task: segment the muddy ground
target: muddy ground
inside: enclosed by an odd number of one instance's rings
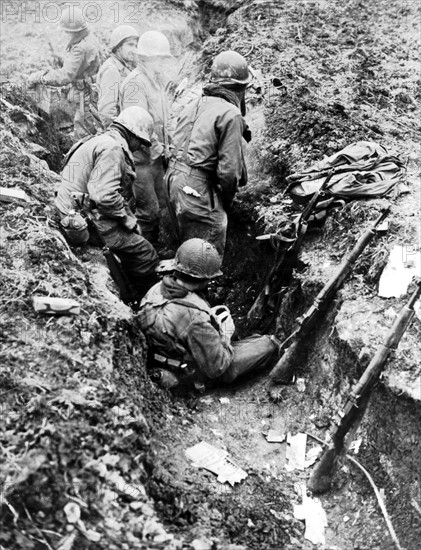
[[[333,418],[405,299],[377,297],[378,280],[393,244],[404,244],[409,251],[419,249],[420,177],[420,10],[417,2],[377,0],[375,9],[360,1],[280,2],[202,0],[198,2],[101,2],[100,17],[90,21],[105,50],[107,37],[115,22],[135,23],[140,29],[157,28],[169,34],[178,65],[192,82],[205,73],[213,56],[224,48],[236,49],[267,78],[277,76],[283,86],[256,85],[249,93],[247,117],[254,137],[247,151],[251,184],[240,193],[231,217],[222,291],[244,336],[250,329],[245,316],[272,255],[255,241],[255,236],[272,229],[291,206],[281,197],[287,175],[359,139],[377,141],[407,162],[409,192],[393,202],[389,232],[366,249],[347,283],[303,351],[299,385],[285,387],[275,402],[268,395],[265,373],[227,388],[188,398],[173,398],[152,384],[145,370],[145,341],[130,310],[119,301],[100,254],[90,249],[71,251],[50,222],[50,206],[61,157],[67,143],[66,128],[57,129],[57,117],[47,118],[28,101],[22,75],[54,63],[47,36],[58,54],[63,51],[53,14],[39,17],[27,7],[43,9],[46,2],[2,2],[2,84],[0,130],[2,139],[1,186],[23,188],[31,198],[30,205],[0,204],[2,272],[1,340],[2,344],[0,453],[2,460],[0,549],[84,549],[189,548],[206,550],[309,549],[315,547],[304,539],[304,523],[293,518],[292,506],[300,502],[299,484],[307,481],[311,470],[288,472],[285,468],[286,443],[267,443],[264,435],[270,428],[293,433],[304,431],[323,439],[332,426]],[[375,393],[358,435],[361,445],[356,458],[367,468],[381,491],[402,548],[416,550],[421,532],[420,440],[420,321],[415,318]],[[284,338],[360,233],[375,217],[380,201],[357,201],[331,213],[324,226],[307,237],[302,256],[307,268],[297,273],[272,330]],[[326,550],[395,548],[367,479],[348,461],[321,500],[327,513]],[[227,450],[249,476],[233,488],[217,482],[214,475],[191,467],[183,450],[203,440]],[[35,314],[30,300],[33,294],[68,297],[80,300],[83,310],[78,317],[46,318]],[[74,523],[68,504],[81,511],[81,523]],[[309,437],[308,449],[318,444]]]

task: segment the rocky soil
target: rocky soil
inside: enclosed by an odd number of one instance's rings
[[[253,237],[273,228],[281,215],[291,213],[282,195],[287,175],[359,139],[377,141],[407,161],[409,194],[393,202],[389,233],[371,244],[308,345],[299,372],[300,384],[282,389],[276,403],[268,397],[265,373],[231,387],[188,399],[171,397],[152,384],[145,370],[145,342],[131,311],[119,301],[100,254],[91,249],[71,251],[50,221],[50,205],[58,168],[67,137],[27,101],[21,75],[54,62],[46,37],[60,53],[59,33],[48,17],[34,23],[34,15],[23,17],[25,2],[12,2],[14,12],[2,17],[2,81],[0,128],[3,146],[1,153],[1,186],[24,189],[32,201],[25,205],[0,203],[2,273],[0,429],[1,493],[0,548],[10,550],[140,549],[145,548],[211,550],[310,549],[315,547],[303,538],[304,524],[293,517],[292,506],[300,502],[299,485],[308,480],[310,470],[289,473],[285,468],[286,443],[267,443],[264,435],[270,428],[293,433],[304,431],[324,439],[335,415],[405,299],[377,297],[378,279],[394,243],[419,249],[420,164],[420,101],[419,44],[421,16],[416,2],[378,0],[375,11],[366,2],[203,0],[198,2],[101,2],[101,17],[92,25],[104,48],[118,9],[118,23],[131,16],[140,29],[156,27],[167,32],[177,53],[177,62],[187,76],[205,75],[213,55],[226,48],[239,50],[266,79],[249,91],[248,120],[255,136],[247,151],[251,183],[240,195],[232,215],[223,290],[244,335],[249,328],[244,317],[256,294],[272,253],[261,249]],[[362,440],[357,459],[368,469],[380,489],[403,549],[416,550],[421,532],[419,460],[421,443],[420,321],[415,319],[375,393],[358,436]],[[358,201],[330,214],[323,229],[308,236],[302,257],[307,269],[297,274],[273,330],[284,337],[379,208],[380,201]],[[337,477],[332,490],[320,499],[327,513],[326,550],[395,548],[366,478],[347,462]],[[233,489],[217,482],[214,475],[192,467],[183,450],[203,440],[227,450],[249,476]],[[77,317],[47,318],[34,313],[31,300],[34,294],[76,298],[83,306]],[[270,86],[269,77],[278,77],[281,86]],[[196,56],[197,47],[203,40],[203,55]],[[317,445],[310,437],[308,448]]]

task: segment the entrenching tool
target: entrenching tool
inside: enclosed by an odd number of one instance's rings
[[[385,338],[357,383],[353,388],[346,402],[343,412],[339,414],[340,422],[335,426],[330,447],[325,451],[318,464],[313,471],[308,485],[309,489],[315,492],[324,492],[329,489],[340,459],[348,448],[361,422],[367,407],[372,391],[377,384],[387,362],[388,357],[397,347],[403,335],[414,317],[414,305],[421,295],[421,278],[416,281],[416,288],[408,301],[402,308]]]
[[[362,234],[352,250],[340,266],[337,271],[323,288],[317,296],[312,305],[302,317],[298,321],[299,326],[281,345],[281,351],[286,350],[277,363],[269,375],[271,382],[277,384],[288,384],[292,378],[296,367],[298,351],[304,338],[312,331],[319,319],[321,312],[325,310],[344,281],[351,272],[356,261],[362,252],[372,239],[376,232],[376,228],[381,224],[388,214],[391,206],[389,204],[381,213],[373,225]]]
[[[270,239],[272,245],[276,251],[275,261],[266,275],[263,287],[247,315],[248,320],[255,326],[262,322],[264,318],[266,329],[272,321],[278,310],[283,297],[291,281],[294,268],[297,264],[298,260],[298,256],[302,242],[307,232],[309,220],[312,215],[315,208],[321,198],[324,197],[324,192],[328,184],[334,173],[334,171],[330,169],[325,180],[319,189],[313,196],[299,217],[294,223],[293,233],[291,237],[277,233],[258,237],[259,240]]]

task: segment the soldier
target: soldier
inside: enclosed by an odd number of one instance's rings
[[[100,49],[96,40],[91,34],[80,9],[74,6],[66,6],[63,10],[60,23],[61,28],[71,37],[67,47],[67,53],[62,67],[58,69],[45,70],[38,71],[29,76],[28,81],[29,86],[32,87],[39,83],[50,86],[63,86],[71,84],[71,88],[68,97],[69,101],[77,105],[74,121],[74,137],[76,141],[86,136],[95,134],[100,127],[100,123],[91,112],[96,110],[92,104],[94,96],[93,90],[94,78],[100,66]]]
[[[245,110],[244,96],[246,87],[251,78],[246,60],[239,54],[233,51],[226,51],[218,55],[214,60],[211,71],[210,84],[204,87],[202,96],[185,107],[179,116],[173,140],[174,148],[166,177],[170,213],[181,243],[193,237],[200,237],[214,244],[221,256],[224,252],[227,226],[227,217],[226,210],[230,208],[238,187],[247,184],[247,175],[243,152],[243,137],[250,141],[250,133],[243,117]]]
[[[61,182],[56,194],[55,204],[63,230],[70,244],[83,245],[89,240],[86,224],[74,223],[74,207],[73,194],[89,194],[95,226],[107,245],[118,257],[124,270],[140,297],[158,280],[155,271],[158,261],[158,256],[151,244],[139,234],[136,218],[129,206],[135,174],[132,153],[140,149],[144,151],[145,157],[150,147],[153,133],[153,120],[146,111],[138,107],[133,107],[122,111],[106,132],[75,144],[66,157]]]
[[[104,128],[107,128],[120,112],[120,89],[123,81],[135,67],[137,45],[139,37],[139,32],[134,28],[128,25],[121,25],[114,30],[111,36],[110,43],[111,55],[100,68],[97,78],[97,86],[99,95],[98,104],[98,110],[100,118]]]
[[[152,116],[157,137],[162,146],[154,151],[152,155],[152,162],[142,157],[139,153],[135,155],[136,173],[136,179],[134,189],[136,200],[136,214],[143,233],[154,245],[158,240],[161,211],[166,205],[163,182],[164,170],[163,164],[169,150],[168,122],[169,116],[169,99],[167,93],[167,85],[168,64],[172,59],[169,42],[163,33],[155,31],[148,31],[140,37],[138,45],[138,67],[130,73],[123,83],[121,91],[121,108],[137,105],[147,110]]]
[[[198,237],[183,242],[176,254],[173,275],[166,276],[162,281],[150,289],[142,301],[138,315],[141,328],[145,333],[150,350],[150,365],[164,387],[179,387],[187,389],[190,383],[197,387],[213,380],[224,382],[231,382],[241,375],[272,364],[278,357],[279,341],[273,336],[252,336],[244,340],[232,343],[231,338],[235,330],[234,324],[228,310],[223,305],[212,309],[203,296],[209,280],[220,275],[221,258],[214,246]]]

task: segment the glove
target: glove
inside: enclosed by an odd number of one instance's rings
[[[31,74],[27,79],[27,83],[29,88],[33,88],[39,83],[40,83],[42,78],[45,73],[45,71],[38,71],[36,72]]]
[[[125,229],[130,232],[134,232],[140,234],[140,230],[137,224],[137,219],[133,216],[128,215],[126,214],[124,218],[122,218],[121,222]]]
[[[220,305],[210,309],[219,326],[221,334],[224,338],[229,345],[232,337],[235,332],[235,325],[229,310],[226,306]]]

